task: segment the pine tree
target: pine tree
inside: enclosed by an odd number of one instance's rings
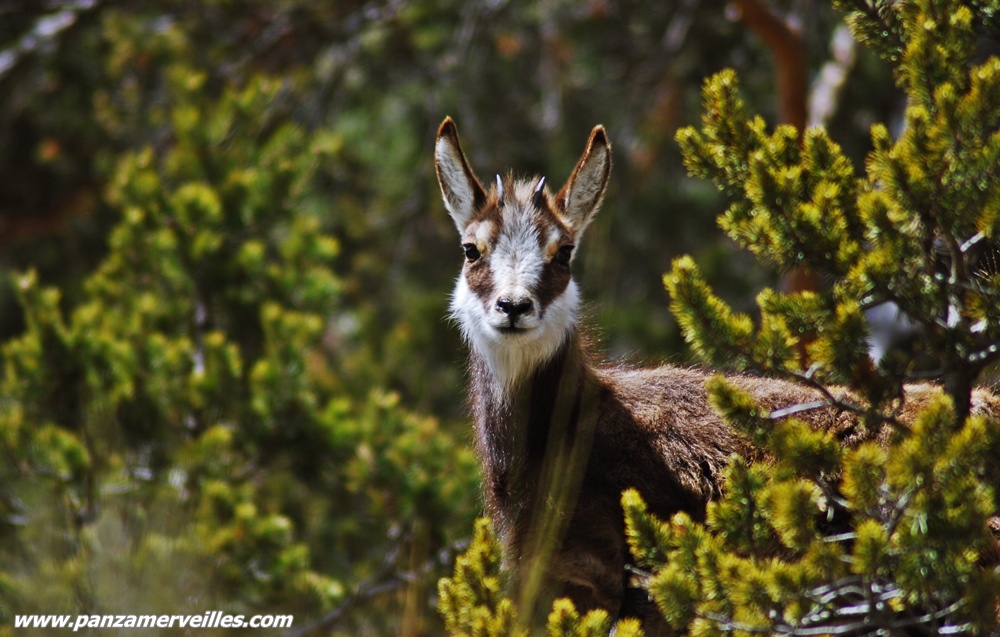
[[[11,634],[14,614],[197,614],[216,609],[235,614],[289,613],[301,626],[347,607],[353,611],[336,626],[353,635],[364,629],[387,632],[408,621],[414,631],[424,622],[435,554],[452,541],[448,529],[466,526],[477,479],[472,455],[430,419],[404,409],[395,395],[375,389],[361,396],[350,394],[322,343],[330,320],[344,314],[340,278],[332,269],[340,244],[322,230],[321,218],[330,208],[313,190],[315,170],[339,145],[323,130],[310,135],[288,119],[282,81],[261,77],[213,92],[199,70],[175,64],[165,108],[167,139],[121,156],[107,198],[120,214],[103,261],[86,279],[81,301],[70,303],[31,270],[12,277],[27,324],[23,333],[0,346],[0,634]],[[410,589],[415,601],[370,607],[364,582],[392,591]]]
[[[779,270],[804,265],[831,283],[823,290],[783,293],[765,289],[758,297],[760,320],[733,311],[711,291],[691,258],[678,258],[664,280],[690,346],[709,363],[765,372],[814,387],[825,399],[770,414],[719,375],[708,386],[715,407],[774,459],[771,466],[753,466],[736,459],[729,467],[725,497],[711,505],[704,525],[681,514],[668,521],[652,520],[636,492],[623,497],[631,546],[640,565],[649,570],[648,590],[677,634],[893,634],[906,629],[940,633],[983,633],[995,629],[1000,572],[979,559],[993,544],[987,521],[998,508],[995,460],[1000,449],[1000,428],[983,415],[970,414],[975,379],[1000,353],[1000,273],[982,255],[996,249],[1000,204],[1000,58],[974,61],[978,26],[995,27],[995,6],[956,2],[844,2],[855,37],[874,48],[895,70],[896,81],[908,97],[904,131],[894,140],[884,124],[872,127],[872,149],[861,177],[824,130],[779,126],[770,133],[762,118],[747,116],[734,72],[724,71],[705,82],[703,125],[677,134],[690,174],[713,181],[733,201],[719,223],[730,238]],[[892,355],[875,366],[868,355],[865,309],[893,301],[919,328],[944,389],[911,423],[899,420],[904,383],[918,379],[909,360]],[[810,429],[795,413],[828,405],[855,415],[871,432],[888,427],[891,437],[845,449],[831,434]]]

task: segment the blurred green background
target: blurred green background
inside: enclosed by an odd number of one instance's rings
[[[0,635],[14,634],[13,616],[24,613],[293,613],[296,634],[429,635],[443,631],[434,610],[435,583],[471,531],[482,506],[464,403],[464,349],[445,309],[462,258],[453,226],[441,203],[431,159],[435,129],[446,114],[456,118],[471,164],[485,181],[508,168],[563,183],[595,123],[607,126],[616,159],[610,189],[576,262],[588,316],[609,359],[690,362],[660,282],[674,256],[690,252],[717,293],[745,312],[762,285],[796,285],[787,274],[763,270],[724,239],[714,222],[726,203],[710,184],[687,179],[672,135],[698,118],[702,79],[726,66],[738,70],[749,108],[770,121],[822,123],[860,166],[873,121],[895,121],[902,104],[887,68],[844,35],[839,14],[815,0],[717,2],[430,0],[412,2],[5,0],[0,7]]]

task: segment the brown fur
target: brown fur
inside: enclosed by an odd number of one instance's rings
[[[653,513],[663,520],[682,510],[696,520],[704,520],[707,503],[721,495],[723,471],[735,453],[751,461],[765,460],[762,454],[728,426],[709,404],[705,383],[710,374],[694,369],[669,366],[652,369],[602,368],[589,363],[580,338],[574,333],[557,357],[518,388],[511,402],[502,400],[482,378],[475,355],[472,364],[472,405],[476,423],[476,443],[483,467],[487,509],[507,549],[508,562],[522,571],[522,582],[529,580],[535,557],[550,561],[545,578],[526,597],[534,601],[542,590],[570,597],[581,612],[594,608],[605,608],[612,616],[647,614],[643,593],[629,590],[628,555],[620,499],[624,489],[637,488]],[[733,375],[730,380],[753,395],[768,411],[820,400],[819,393],[792,383],[766,378]],[[832,434],[851,447],[871,439],[886,444],[891,434],[889,426],[873,433],[859,427],[855,416],[827,408],[798,413],[797,417]],[[909,386],[901,418],[910,421],[940,389],[930,384]],[[1000,402],[991,394],[981,389],[974,395],[974,410],[993,416],[1000,414]],[[568,463],[577,473],[547,471],[564,456],[580,456]],[[540,550],[537,535],[548,530],[557,535],[548,553]],[[576,502],[558,512],[539,500]]]
[[[493,282],[489,266],[484,260],[481,259],[474,262],[466,262],[464,275],[469,283],[470,287],[476,294],[482,298],[488,298],[492,296]]]

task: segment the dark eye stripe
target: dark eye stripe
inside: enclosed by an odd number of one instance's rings
[[[548,307],[551,302],[564,293],[571,279],[570,269],[564,265],[552,262],[548,264],[543,268],[540,279],[535,291],[538,299],[541,311]]]
[[[493,293],[493,281],[492,272],[487,261],[480,259],[475,261],[468,261],[464,268],[464,275],[470,289],[475,296],[485,303],[490,303]]]

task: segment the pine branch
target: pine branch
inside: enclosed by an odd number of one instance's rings
[[[905,48],[903,25],[893,7],[893,0],[834,0],[834,7],[849,13],[848,23],[855,38],[874,49],[884,60],[893,63],[899,60]]]

